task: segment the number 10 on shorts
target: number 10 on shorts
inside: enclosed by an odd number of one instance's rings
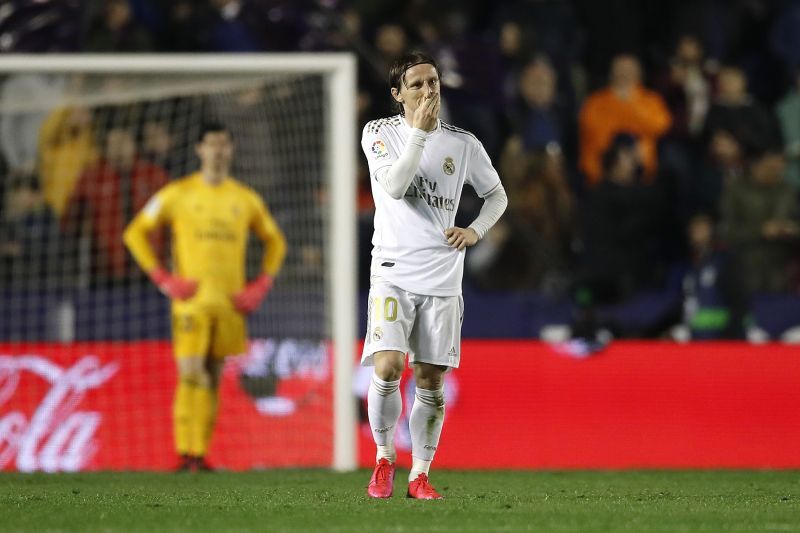
[[[393,297],[389,297],[383,298],[377,297],[372,299],[371,306],[371,319],[375,322],[385,321],[388,322],[392,322],[397,319],[398,307],[398,301]]]

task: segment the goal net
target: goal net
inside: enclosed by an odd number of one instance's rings
[[[173,466],[172,406],[176,377],[170,341],[169,304],[134,263],[120,237],[125,226],[158,188],[199,168],[194,146],[203,123],[222,123],[231,131],[235,147],[232,176],[258,191],[288,240],[287,258],[270,295],[248,321],[249,353],[227,360],[223,374],[217,425],[208,458],[213,465],[236,470],[282,466],[328,466],[345,471],[355,466],[353,401],[350,382],[355,330],[355,197],[354,60],[347,54],[247,56],[61,56],[0,58],[0,389],[0,470],[45,471],[165,469]],[[246,264],[249,279],[260,270],[262,246],[251,237]],[[169,236],[166,231],[151,240],[165,264],[169,264]]]

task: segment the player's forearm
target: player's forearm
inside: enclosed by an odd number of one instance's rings
[[[284,261],[287,249],[286,240],[282,233],[275,233],[265,240],[265,251],[263,261],[263,272],[271,277],[275,277],[279,271]]]
[[[123,234],[123,240],[136,262],[147,273],[153,271],[159,264],[158,259],[151,246],[148,238],[149,232],[141,223],[141,219],[137,218],[128,225]]]
[[[507,207],[508,202],[507,195],[501,183],[494,190],[483,198],[484,202],[477,218],[469,226],[478,234],[479,238],[483,238],[486,233],[499,219]]]
[[[412,182],[419,166],[425,142],[427,132],[420,129],[413,129],[406,144],[404,151],[397,160],[391,166],[378,170],[375,177],[387,193],[394,199],[401,199]]]

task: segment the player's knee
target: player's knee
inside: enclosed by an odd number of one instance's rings
[[[191,365],[185,365],[179,368],[179,379],[183,382],[194,386],[207,387],[211,386],[211,377],[208,371],[204,368]]]
[[[418,388],[424,389],[432,391],[437,391],[443,388],[444,381],[445,367],[442,367],[425,363],[418,363],[414,365],[415,382]]]
[[[385,381],[395,381],[401,378],[404,368],[405,358],[403,353],[393,352],[382,352],[376,353],[374,357],[375,365],[375,374],[381,379]]]
[[[188,372],[182,375],[181,375],[180,379],[184,382],[194,386],[205,387],[209,387],[211,382],[210,378],[208,376],[206,372],[200,371],[195,371],[191,372]]]

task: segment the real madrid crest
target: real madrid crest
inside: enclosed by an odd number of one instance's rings
[[[373,336],[373,340],[375,341],[379,341],[382,339],[383,335],[382,329],[379,326],[374,329]]]
[[[443,164],[443,170],[445,174],[450,175],[454,174],[455,170],[455,166],[454,161],[452,157],[446,157]]]

